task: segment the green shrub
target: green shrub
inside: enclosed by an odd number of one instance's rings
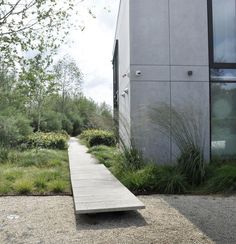
[[[42,120],[40,126],[40,130],[44,132],[48,132],[59,131],[62,129],[62,121],[61,116],[60,114],[53,111],[45,111],[42,116]]]
[[[175,194],[184,193],[186,190],[188,185],[187,182],[186,178],[176,167],[170,166],[161,166],[157,172],[156,179],[156,189],[158,193],[171,194]]]
[[[197,185],[201,184],[204,180],[206,171],[205,170],[205,165],[203,155],[201,151],[200,153],[200,150],[193,146],[189,146],[185,151],[183,151],[178,159],[178,166],[180,170],[187,178],[189,182],[189,183]]]
[[[30,127],[29,122],[28,120],[22,117],[16,117],[0,116],[0,145],[6,147],[15,146],[27,136],[32,132],[32,128]]]
[[[53,132],[49,133],[38,132],[31,134],[26,141],[29,148],[43,148],[54,149],[58,149],[62,150],[67,148],[67,144],[68,136],[62,133],[55,133]]]
[[[90,147],[96,146],[99,145],[114,146],[116,142],[114,134],[111,132],[103,130],[91,129],[83,132],[80,136],[81,139],[86,141],[87,145]]]
[[[9,149],[8,148],[0,147],[0,163],[6,163],[8,161],[9,155]]]
[[[209,193],[215,193],[224,192],[228,193],[235,192],[236,190],[236,166],[234,165],[224,165],[219,167],[213,168],[212,166],[210,176],[206,183],[206,191]]]
[[[20,194],[27,194],[32,192],[33,190],[33,182],[27,179],[20,179],[16,181],[13,186],[15,191]]]

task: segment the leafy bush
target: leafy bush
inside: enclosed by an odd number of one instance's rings
[[[26,137],[32,132],[32,129],[29,124],[29,121],[23,117],[16,117],[0,116],[0,145],[5,147],[9,147],[14,146],[19,142],[23,140]]]
[[[236,166],[234,165],[224,165],[219,167],[213,168],[212,166],[211,171],[211,178],[210,176],[206,183],[206,190],[208,193],[212,193],[227,192],[227,193],[234,192],[236,191]]]
[[[87,145],[90,147],[96,146],[99,145],[114,146],[116,142],[114,134],[111,132],[103,130],[91,129],[87,130],[85,130],[80,136],[81,139],[86,141]]]
[[[67,148],[67,144],[68,136],[64,135],[66,134],[59,133],[55,133],[53,132],[49,133],[37,132],[32,134],[27,138],[26,143],[28,144],[29,148],[43,148],[54,149],[58,149],[62,150]]]
[[[0,163],[4,163],[7,162],[7,161],[9,157],[9,149],[8,148],[0,147]]]
[[[42,120],[40,126],[41,131],[48,132],[56,131],[60,131],[62,128],[62,121],[61,116],[60,114],[53,111],[46,111],[48,112],[44,112],[42,116]]]

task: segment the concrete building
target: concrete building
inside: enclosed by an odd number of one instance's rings
[[[176,123],[173,118],[173,110],[178,111],[196,122],[198,126],[194,128],[200,136],[206,160],[214,156],[228,158],[236,158],[236,0],[121,0],[117,23],[114,50],[113,64],[114,76],[114,107],[118,115],[120,137],[128,145],[132,139],[136,148],[142,151],[145,157],[153,159],[158,163],[173,163],[179,154],[179,150],[173,137],[173,129]],[[172,125],[168,133],[163,133],[160,125],[151,119],[150,112],[152,108],[164,106],[171,108],[167,112]]]

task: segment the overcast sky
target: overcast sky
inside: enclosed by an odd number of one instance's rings
[[[112,106],[112,62],[111,64],[116,22],[119,4],[119,0],[86,0],[81,4],[79,6],[79,21],[81,26],[85,25],[85,29],[82,31],[75,31],[72,30],[69,36],[69,43],[61,48],[60,55],[68,54],[75,59],[84,75],[84,79],[83,90],[84,94],[99,103],[105,102]],[[91,8],[96,18],[92,18],[88,13],[88,8]]]

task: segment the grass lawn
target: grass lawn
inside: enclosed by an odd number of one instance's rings
[[[71,190],[69,170],[67,150],[58,150],[40,149],[37,151],[34,149],[30,150],[24,151],[23,152],[15,151],[10,152],[7,160],[0,163],[0,195],[16,195],[20,194],[39,195],[62,194],[71,194]]]

